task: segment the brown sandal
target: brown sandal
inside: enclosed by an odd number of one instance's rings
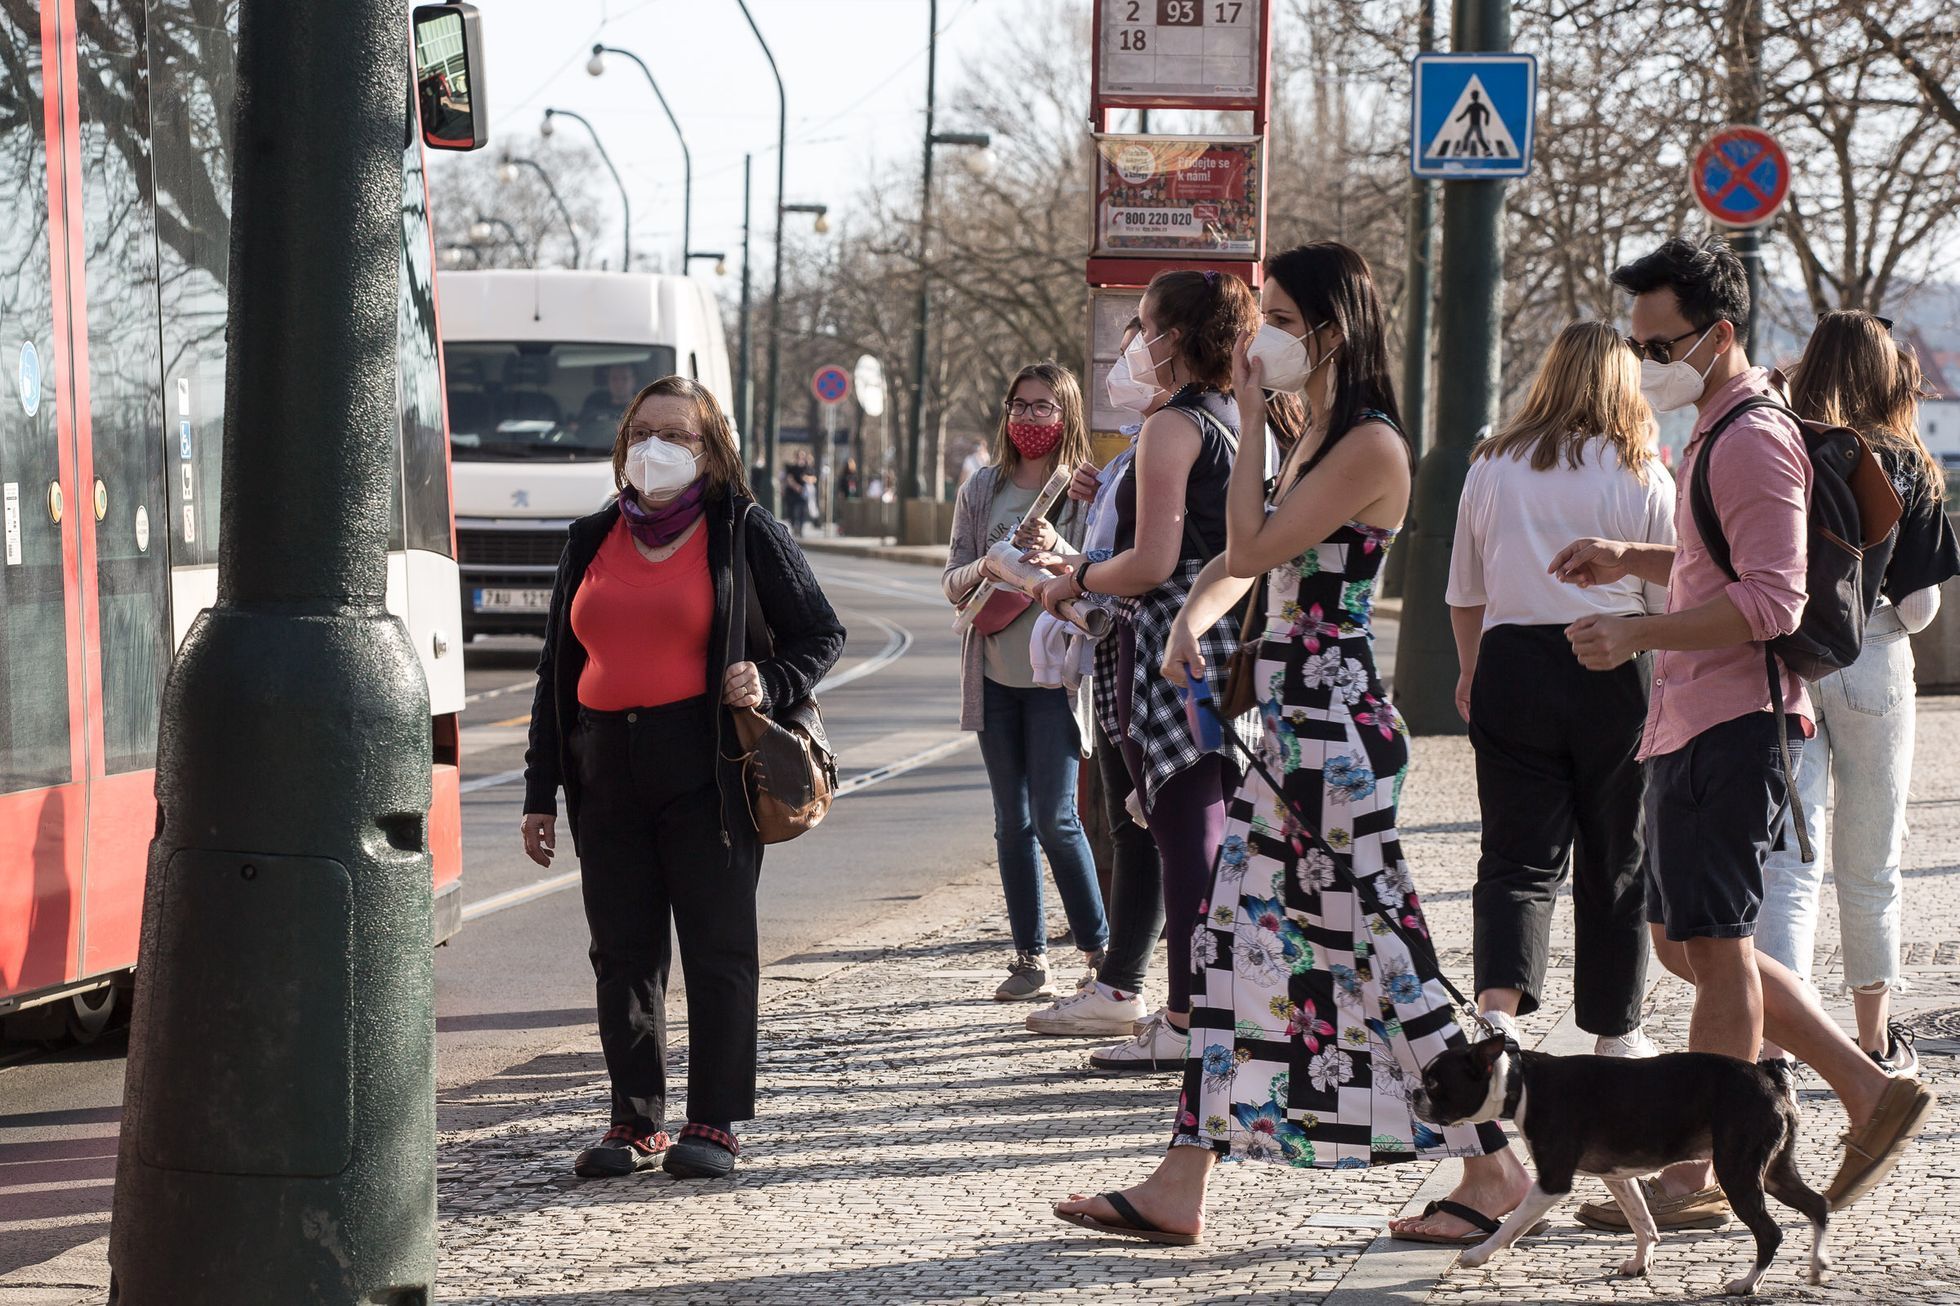
[[[1413,1243],[1454,1246],[1474,1246],[1500,1231],[1502,1222],[1462,1203],[1447,1199],[1429,1201],[1422,1214],[1423,1219],[1438,1213],[1449,1214],[1473,1226],[1480,1232],[1461,1235],[1446,1235],[1423,1232],[1389,1232],[1392,1240]],[[1522,1236],[1535,1236],[1549,1229],[1549,1221],[1541,1220]]]

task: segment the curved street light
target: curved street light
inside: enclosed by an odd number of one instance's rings
[[[580,265],[582,252],[578,234],[570,213],[546,169],[535,160],[505,155],[500,164],[499,171],[499,180],[507,184],[515,180],[518,168],[527,167],[536,172],[546,189],[566,226],[572,246],[572,268],[576,270]]]
[[[630,50],[595,42],[586,69],[591,76],[599,77],[605,72],[605,54],[615,54],[632,62],[641,71],[672,127],[682,150],[684,173],[683,202],[683,274],[694,260],[706,258],[720,259],[724,256],[715,252],[694,250],[691,240],[691,209],[692,177],[691,154],[678,120],[645,61]]]
[[[487,245],[495,243],[496,228],[501,228],[508,243],[514,247],[525,263],[535,267],[536,261],[535,255],[529,251],[514,226],[504,219],[479,213],[469,229],[468,238],[473,245]]]
[[[592,123],[582,115],[572,111],[547,107],[539,129],[541,135],[548,137],[553,134],[553,117],[569,118],[582,124],[591,136],[596,149],[619,189],[622,201],[623,221],[623,242],[622,271],[631,271],[630,201],[627,190]]]

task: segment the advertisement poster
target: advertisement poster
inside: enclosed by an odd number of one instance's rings
[[[1099,135],[1097,141],[1096,255],[1185,256],[1196,258],[1252,258],[1257,257],[1263,204],[1260,144],[1257,137],[1212,138]]]
[[[1090,291],[1090,354],[1086,371],[1089,391],[1087,401],[1090,429],[1095,441],[1097,462],[1102,463],[1123,447],[1128,438],[1120,434],[1120,428],[1141,421],[1139,414],[1115,408],[1108,400],[1107,383],[1109,372],[1117,360],[1125,327],[1138,311],[1142,297],[1142,289],[1122,287],[1096,287]]]
[[[1211,108],[1248,107],[1257,102],[1265,0],[1101,0],[1098,39],[1098,94],[1103,99]]]

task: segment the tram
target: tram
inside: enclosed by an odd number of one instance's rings
[[[147,850],[157,824],[154,787],[161,693],[173,653],[199,611],[215,601],[223,418],[237,0],[13,0],[0,7],[0,500],[4,510],[4,557],[0,557],[0,1017],[89,1038],[107,1023],[135,965]],[[464,697],[461,626],[429,214],[420,140],[405,141],[402,171],[397,437],[387,598],[413,634],[430,687],[435,765],[431,816],[438,943],[460,925],[461,827],[458,720]]]

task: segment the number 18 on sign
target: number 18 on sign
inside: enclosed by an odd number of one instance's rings
[[[1265,61],[1262,56],[1267,0],[1097,0],[1097,101],[1108,106],[1148,107],[1152,105],[1227,108],[1256,108]]]

